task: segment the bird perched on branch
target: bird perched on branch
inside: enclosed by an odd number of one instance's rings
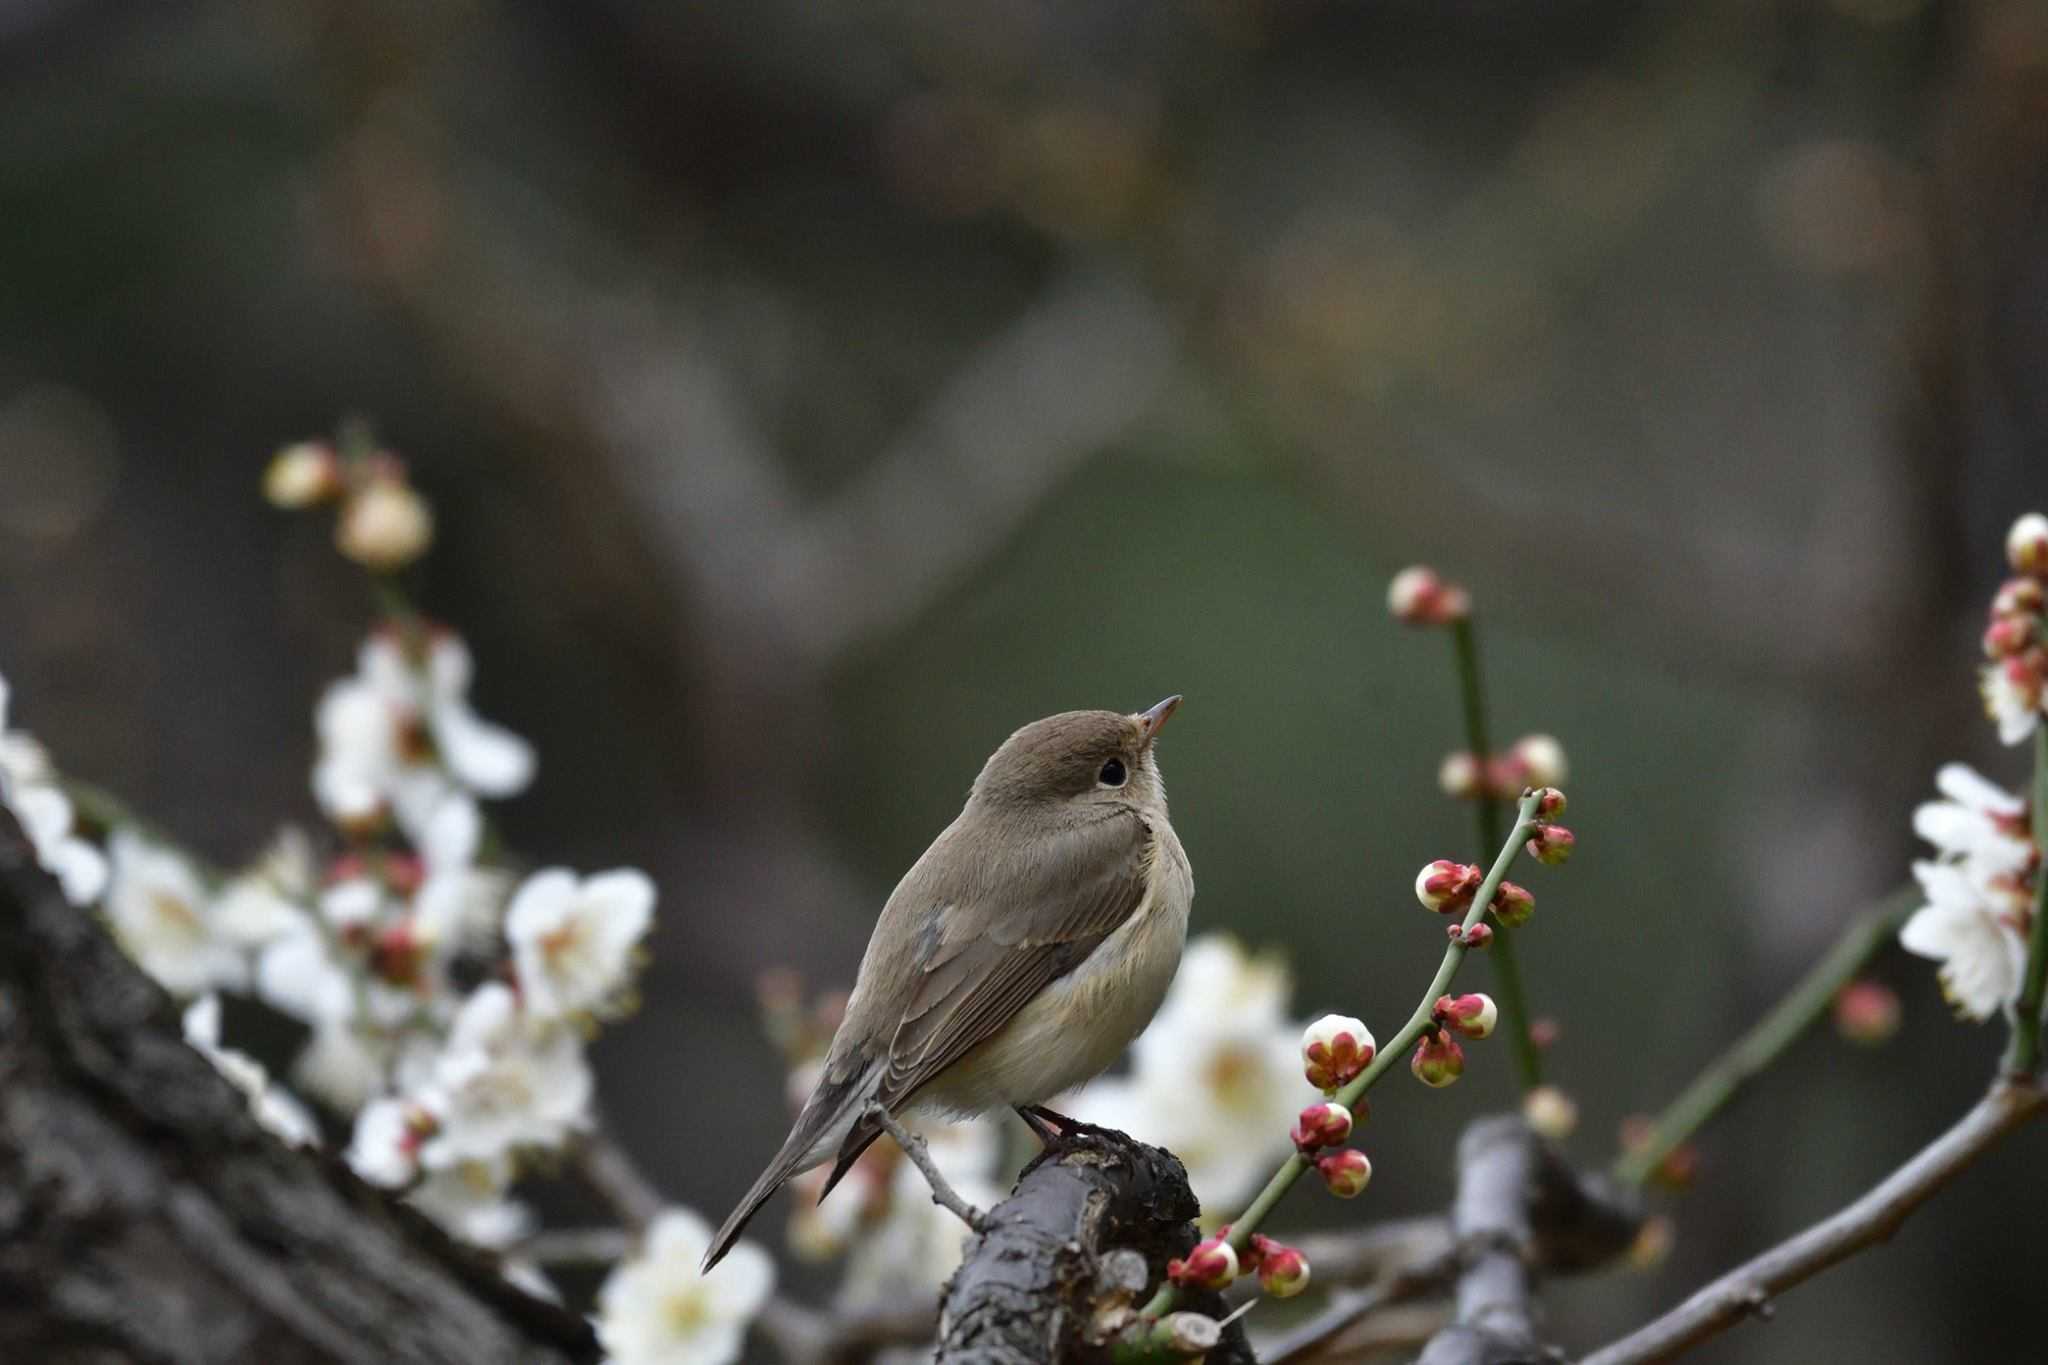
[[[760,1206],[790,1178],[833,1159],[828,1192],[883,1130],[872,1108],[877,1102],[892,1116],[914,1109],[968,1116],[1010,1105],[1050,1145],[1072,1124],[1041,1103],[1111,1066],[1154,1016],[1178,968],[1193,892],[1190,866],[1168,818],[1154,741],[1182,699],[1175,695],[1142,712],[1075,711],[1038,720],[1014,733],[986,762],[961,813],[906,873],[882,909],[821,1075],[782,1147],[719,1230],[703,1264],[716,1265]]]

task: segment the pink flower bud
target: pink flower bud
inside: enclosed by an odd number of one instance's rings
[[[1310,1266],[1301,1250],[1277,1242],[1260,1234],[1255,1234],[1252,1239],[1252,1248],[1256,1258],[1254,1267],[1263,1291],[1277,1299],[1289,1298],[1305,1290],[1310,1282]]]
[[[1483,877],[1478,867],[1441,858],[1429,864],[1418,873],[1415,885],[1417,898],[1426,909],[1443,914],[1462,913],[1469,905]]]
[[[1167,1277],[1176,1284],[1212,1289],[1223,1289],[1237,1277],[1239,1268],[1237,1253],[1223,1237],[1211,1237],[1197,1244],[1184,1259],[1175,1257],[1168,1262]]]
[[[1836,1032],[1849,1041],[1866,1044],[1885,1042],[1899,1030],[1901,1005],[1898,995],[1888,987],[1875,981],[1862,980],[1850,983],[1837,994],[1832,1008]]]
[[[1479,758],[1469,752],[1455,752],[1445,757],[1439,769],[1438,780],[1440,788],[1446,796],[1461,799],[1477,798],[1486,794],[1485,769]]]
[[[1493,1032],[1498,1016],[1496,1004],[1487,995],[1475,993],[1456,997],[1446,995],[1439,997],[1434,1008],[1434,1016],[1438,1022],[1466,1037],[1480,1039],[1487,1037]]]
[[[1375,1055],[1376,1045],[1372,1033],[1356,1018],[1330,1014],[1313,1021],[1304,1032],[1302,1043],[1305,1076],[1311,1085],[1329,1094],[1349,1082],[1365,1069]]]
[[[1575,1130],[1578,1120],[1578,1109],[1574,1101],[1561,1089],[1550,1085],[1541,1085],[1528,1092],[1523,1101],[1523,1116],[1532,1131],[1543,1137],[1561,1141]]]
[[[2006,544],[2008,560],[2016,573],[2039,578],[2048,577],[2048,517],[2038,512],[2030,512],[2019,517],[2010,528]]]
[[[1332,1101],[1307,1106],[1301,1112],[1290,1135],[1298,1151],[1308,1155],[1325,1147],[1340,1145],[1349,1139],[1353,1125],[1352,1113],[1343,1105]]]
[[[1533,897],[1527,890],[1512,882],[1502,881],[1490,907],[1501,924],[1514,929],[1526,924],[1533,915],[1535,905]]]
[[[1452,943],[1460,943],[1469,949],[1484,949],[1492,943],[1493,933],[1492,927],[1482,922],[1474,925],[1468,930],[1458,923],[1453,923],[1447,926],[1447,936]]]
[[[1354,1198],[1366,1188],[1372,1176],[1372,1166],[1365,1154],[1355,1149],[1346,1148],[1323,1156],[1315,1162],[1316,1169],[1323,1179],[1330,1193],[1340,1198]]]
[[[1991,609],[1992,617],[1999,619],[2041,615],[2048,606],[2048,586],[2039,578],[2021,577],[2008,580],[2001,585],[1994,597]]]
[[[1698,1174],[1699,1158],[1697,1149],[1688,1143],[1682,1143],[1666,1154],[1649,1176],[1652,1181],[1667,1188],[1682,1189],[1692,1184]],[[1649,1116],[1638,1114],[1625,1117],[1619,1125],[1619,1145],[1625,1153],[1639,1150],[1649,1143],[1655,1133],[1655,1122]]]
[[[1546,734],[1532,734],[1517,740],[1510,752],[1522,767],[1524,785],[1539,787],[1560,787],[1565,783],[1569,770],[1566,753],[1558,739]]]
[[[1401,570],[1390,582],[1388,593],[1389,610],[1396,620],[1412,625],[1441,625],[1464,619],[1470,612],[1469,596],[1462,587],[1446,583],[1429,567],[1417,565]]]
[[[1536,812],[1537,818],[1548,823],[1563,817],[1567,807],[1566,795],[1555,787],[1544,787],[1539,791]]]
[[[1542,824],[1537,826],[1525,846],[1525,851],[1538,862],[1547,865],[1560,865],[1568,861],[1575,848],[1575,835],[1568,829],[1560,825]]]
[[[1562,1025],[1554,1016],[1539,1016],[1531,1021],[1529,1029],[1530,1040],[1538,1049],[1546,1049],[1554,1045],[1562,1035]]]
[[[2020,653],[2035,642],[2039,618],[2031,616],[1994,617],[1983,636],[1983,648],[1987,658],[1999,659]]]
[[[1418,1080],[1434,1088],[1446,1087],[1453,1083],[1462,1075],[1464,1067],[1464,1054],[1458,1043],[1444,1032],[1424,1036],[1411,1058],[1411,1070]]]
[[[273,456],[264,474],[264,495],[274,506],[290,509],[307,507],[337,495],[344,486],[339,458],[333,448],[324,442],[310,441],[286,446]]]

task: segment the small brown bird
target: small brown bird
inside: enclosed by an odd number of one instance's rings
[[[1155,1014],[1179,966],[1193,892],[1190,865],[1170,824],[1153,742],[1182,699],[1175,695],[1142,712],[1079,711],[1054,715],[1018,729],[986,762],[961,813],[903,877],[880,914],[819,1080],[778,1153],[719,1230],[704,1261],[705,1271],[718,1262],[759,1207],[790,1178],[836,1157],[827,1194],[883,1129],[869,1107],[878,1100],[892,1116],[912,1108],[968,1116],[1011,1105],[1043,1139],[1060,1119],[1039,1105],[1111,1066]]]

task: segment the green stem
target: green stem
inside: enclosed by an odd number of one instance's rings
[[[1362,1073],[1336,1092],[1335,1101],[1355,1110],[1359,1099],[1398,1061],[1432,1025],[1435,1002],[1445,993],[1468,950],[1462,941],[1462,933],[1478,925],[1534,825],[1538,794],[1532,791],[1521,800],[1517,820],[1475,895],[1473,903],[1461,925],[1461,939],[1450,943],[1422,1000],[1401,1030],[1379,1050]],[[1229,1243],[1241,1254],[1267,1217],[1311,1164],[1299,1151],[1286,1159],[1242,1214],[1233,1222]],[[1171,1310],[1177,1299],[1177,1286],[1167,1281],[1142,1311],[1146,1317],[1157,1317]],[[1497,949],[1500,938],[1496,929],[1494,945]]]
[[[1493,965],[1505,1035],[1509,1038],[1519,1081],[1525,1093],[1542,1083],[1542,1056],[1534,1040],[1523,984],[1512,941],[1513,932],[1494,918],[1488,922],[1494,930]],[[1469,615],[1452,623],[1452,634],[1468,751],[1483,768],[1492,755],[1489,736],[1476,630]],[[1492,796],[1484,793],[1474,802],[1480,849],[1498,848],[1500,840],[1500,808]]]
[[[1749,1080],[1769,1067],[1828,1010],[1835,996],[1893,937],[1902,923],[1923,900],[1916,885],[1899,888],[1854,918],[1829,952],[1815,964],[1761,1020],[1695,1078],[1657,1117],[1646,1140],[1616,1160],[1614,1177],[1630,1185],[1641,1185],[1665,1159],[1726,1106]]]
[[[2048,989],[2048,868],[2037,864],[2035,872],[2035,896],[2022,989],[2015,1007],[2011,1038],[2003,1064],[2005,1075],[2017,1078],[2031,1077],[2040,1065],[2043,995]],[[2034,841],[2038,849],[2048,850],[2048,723],[2035,728],[2035,768],[2031,799],[2031,821]]]

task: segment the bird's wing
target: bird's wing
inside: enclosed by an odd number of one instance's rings
[[[1137,812],[1121,808],[1105,818],[1062,831],[1030,851],[1032,856],[967,870],[958,885],[923,887],[930,909],[912,909],[927,916],[916,950],[917,983],[887,1045],[883,1074],[875,1096],[893,1113],[943,1070],[995,1034],[1050,983],[1076,967],[1137,910],[1145,898],[1154,852],[1152,830]],[[880,1126],[864,1116],[841,1147],[841,1171],[872,1141]]]

